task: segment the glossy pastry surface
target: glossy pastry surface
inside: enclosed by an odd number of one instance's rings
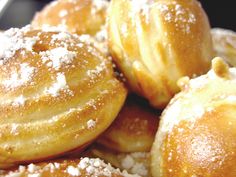
[[[0,35],[0,113],[0,167],[23,163],[38,160],[47,159],[75,149],[80,149],[88,144],[106,129],[112,122],[117,115],[123,104],[126,97],[126,90],[121,82],[116,79],[114,75],[111,62],[99,51],[95,48],[81,41],[78,36],[63,32],[46,32],[38,30],[32,30],[29,26],[22,29],[11,29]]]
[[[97,141],[99,143],[111,149],[115,150],[119,152],[146,152],[150,151],[157,130],[157,126],[159,121],[159,115],[158,111],[151,108],[147,102],[143,99],[135,95],[129,95],[122,109],[115,120],[109,128],[103,134]]]
[[[206,15],[199,2],[192,0],[142,0],[138,1],[126,0],[112,0],[108,13],[108,38],[110,51],[113,56],[116,63],[127,79],[128,83],[132,90],[148,99],[151,104],[157,108],[163,108],[169,101],[175,93],[179,91],[176,82],[179,78],[186,75],[190,76],[202,74],[208,71],[210,64],[210,60],[213,56],[213,51],[209,23]]]
[[[162,116],[158,132],[151,153],[151,161],[152,175],[155,177],[187,177],[192,176],[223,177],[232,177],[236,175],[235,165],[236,161],[236,121],[235,117],[236,111],[236,68],[230,68],[219,58],[215,58],[212,63],[212,70],[207,74],[194,79],[183,78],[179,83],[183,90],[173,98],[165,110]]]
[[[41,11],[37,13],[32,21],[32,25],[36,28],[59,27],[72,33],[81,34],[86,34],[95,35],[101,28],[105,23],[106,17],[106,13],[108,5],[108,1],[104,0],[55,0],[49,4],[44,7]]]

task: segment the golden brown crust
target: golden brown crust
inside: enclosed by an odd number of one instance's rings
[[[211,31],[212,38],[213,42],[213,45],[216,55],[221,57],[228,63],[232,66],[236,67],[236,33],[233,31],[225,29],[217,28],[213,28]]]
[[[99,143],[111,149],[115,150],[119,152],[146,152],[150,151],[156,133],[159,120],[159,113],[155,110],[150,107],[146,102],[146,101],[140,98],[135,95],[130,95],[127,99],[125,104],[115,120],[109,128],[103,134],[97,141]]]
[[[161,177],[184,176],[182,177],[195,176],[222,177],[224,176],[231,177],[235,176],[236,172],[234,167],[236,162],[236,140],[235,142],[236,133],[235,129],[236,123],[235,115],[236,105],[236,99],[235,68],[226,68],[224,62],[218,58],[213,60],[212,70],[208,74],[185,82],[185,86],[183,87],[181,92],[174,97],[162,115],[160,124],[156,138],[152,148],[151,157],[152,165],[151,165],[153,177]],[[228,73],[226,75],[221,73]]]
[[[97,158],[91,158],[86,157],[78,159],[73,159],[57,160],[46,162],[34,164],[24,165],[26,166],[20,166],[16,169],[12,169],[4,171],[0,171],[0,175],[4,177],[4,176],[8,177],[10,176],[25,177],[35,176],[46,177],[71,177],[76,176],[85,177],[90,176],[103,177],[107,176],[116,177],[136,177],[133,175],[129,175],[128,173],[124,172],[123,173],[119,170],[114,168],[109,164],[104,163],[103,161]]]
[[[128,0],[112,0],[108,15],[108,37],[110,50],[115,60],[119,67],[125,75],[132,90],[145,97],[149,100],[152,105],[158,108],[162,108],[167,104],[170,99],[178,90],[176,82],[179,78],[186,75],[190,76],[202,74],[208,70],[210,65],[210,60],[213,56],[212,42],[211,39],[209,22],[205,13],[198,2],[194,0],[180,0],[170,1],[166,0],[156,1],[139,1],[139,2]]]
[[[105,24],[107,5],[108,7],[108,1],[104,0],[69,0],[71,1],[65,0],[58,0],[50,3],[41,11],[36,14],[31,24],[36,28],[42,28],[46,26],[58,26],[65,29],[72,33],[83,34],[88,34],[95,35],[101,28]]]
[[[28,28],[22,29],[12,29],[4,33],[0,38],[0,42],[6,44],[0,50],[0,127],[0,163],[1,167],[16,164],[20,164],[24,162],[50,158],[58,155],[87,145],[108,127],[117,115],[126,97],[126,90],[123,85],[114,76],[111,62],[102,55],[97,49],[82,42],[78,36],[63,32],[46,32],[38,30],[32,30]]]

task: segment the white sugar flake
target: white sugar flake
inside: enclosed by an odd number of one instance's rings
[[[54,48],[54,49],[42,52],[40,52],[40,53],[43,63],[47,63],[47,66],[52,66],[55,70],[59,70],[62,66],[62,65],[66,64],[70,64],[73,60],[76,55],[76,53],[72,51],[66,50],[68,49],[61,47],[57,47],[59,48]]]
[[[63,41],[71,39],[71,35],[69,33],[65,32],[60,32],[57,34],[52,35],[52,41],[59,40]]]
[[[159,9],[163,16],[165,21],[168,23],[175,23],[176,29],[183,31],[185,33],[190,33],[191,25],[196,23],[196,18],[189,8],[186,8],[179,4],[175,1],[174,1],[169,5],[163,4],[161,3],[157,5],[158,10]]]
[[[21,95],[15,99],[12,104],[13,106],[17,106],[24,105],[26,100],[26,98],[22,95]]]
[[[110,164],[107,164],[103,161],[97,158],[91,158],[85,157],[80,159],[80,163],[79,161],[78,164],[73,165],[68,165],[64,171],[64,176],[89,176],[93,177],[102,176],[116,176],[135,177],[141,177],[138,175],[130,175],[125,171],[122,172],[118,169],[113,168]],[[24,175],[29,176],[38,176],[36,177],[42,176],[48,171],[53,177],[56,173],[55,169],[59,169],[60,165],[61,164],[57,163],[58,168],[56,167],[56,163],[50,163],[43,167],[42,167],[32,164],[31,164],[27,166],[19,166],[19,168],[15,171],[11,171],[7,174],[4,176],[20,176]]]
[[[97,122],[91,119],[87,122],[87,127],[90,129],[95,127],[96,123]]]
[[[22,86],[26,84],[32,80],[34,72],[35,72],[35,68],[30,66],[26,63],[22,63],[21,65],[20,63],[20,67],[19,71],[14,71],[10,74],[10,78],[3,80],[1,84],[6,88],[9,89],[14,89],[14,88]]]
[[[33,46],[36,42],[37,41],[37,37],[24,37],[25,34],[30,28],[27,26],[21,29],[16,28],[12,28],[3,33],[0,33],[0,64],[2,64],[6,61],[14,56],[16,51],[22,49],[24,49],[28,51],[32,51]]]
[[[68,11],[66,10],[61,10],[59,13],[59,17],[65,17],[68,13]]]
[[[149,168],[147,164],[148,164],[149,155],[148,153],[134,152],[136,153],[131,153],[124,156],[122,155],[121,155],[117,157],[121,159],[121,165],[123,169],[125,169],[130,172],[134,174],[137,174],[141,176],[148,176],[148,168]]]
[[[81,174],[78,168],[77,167],[69,166],[68,166],[66,170],[68,174],[70,174],[72,176],[77,176],[81,175]]]
[[[67,89],[68,89],[68,87],[65,76],[63,73],[57,73],[56,82],[49,88],[45,90],[45,93],[48,94],[52,95],[54,97],[58,96],[60,91]]]

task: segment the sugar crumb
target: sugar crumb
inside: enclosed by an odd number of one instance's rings
[[[60,91],[67,89],[68,89],[68,85],[67,84],[65,75],[62,73],[57,73],[56,80],[56,82],[50,87],[44,91],[47,94],[49,94],[53,96],[54,97],[58,96]]]
[[[22,63],[21,65],[20,63],[20,68],[17,70],[12,71],[10,74],[10,78],[3,80],[1,84],[7,89],[14,89],[14,88],[22,86],[28,83],[32,80],[33,76],[33,75],[36,70],[34,67],[28,66],[30,65],[26,63]]]
[[[47,63],[47,66],[52,66],[55,70],[59,70],[63,65],[68,64],[66,65],[71,64],[76,55],[76,53],[72,51],[70,51],[63,47],[59,47],[51,50],[40,52],[41,58],[43,63]]]
[[[96,121],[92,120],[94,119],[89,119],[91,120],[87,121],[87,128],[90,129],[95,127],[96,125]]]
[[[0,66],[15,55],[16,51],[24,49],[24,50],[31,51],[34,45],[38,39],[38,37],[25,37],[25,34],[31,29],[30,26],[27,26],[20,29],[18,28],[12,28],[2,33],[0,33]]]
[[[63,18],[64,17],[67,15],[68,15],[68,11],[64,9],[59,12],[59,17]]]
[[[81,174],[78,168],[77,167],[69,166],[68,166],[66,170],[67,173],[73,176],[77,176],[81,175]]]

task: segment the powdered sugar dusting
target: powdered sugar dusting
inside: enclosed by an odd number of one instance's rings
[[[19,134],[18,129],[18,124],[12,123],[11,126],[11,134],[16,135],[18,135]]]
[[[105,26],[102,26],[100,31],[99,31],[93,36],[86,34],[85,34],[78,36],[79,39],[82,43],[77,44],[78,47],[83,47],[83,42],[84,43],[89,44],[87,45],[92,45],[98,49],[103,52],[103,53],[108,55],[109,51],[108,53],[107,35],[107,32]],[[99,55],[97,54],[96,54],[95,50],[92,50],[92,53],[93,51],[95,55]]]
[[[15,99],[12,104],[13,106],[17,106],[24,105],[26,100],[26,98],[22,95],[21,95]]]
[[[18,72],[17,70],[13,71],[10,75],[10,78],[7,79],[2,81],[1,84],[7,89],[14,89],[14,88],[22,86],[30,82],[31,81],[36,70],[34,67],[28,66],[30,65],[26,63],[22,63],[21,65],[20,63],[20,68]]]
[[[12,28],[3,33],[0,33],[0,64],[2,64],[6,61],[14,56],[16,51],[22,49],[29,50],[27,51],[32,51],[32,48],[36,41],[37,41],[37,37],[24,37],[24,34],[31,29],[29,28],[31,27],[27,26],[21,29],[16,28]]]
[[[115,174],[120,176],[129,177],[139,177],[139,175],[131,175],[129,174],[125,171],[122,172],[118,169],[113,168],[110,164],[107,164],[103,161],[97,158],[91,158],[85,157],[80,159],[80,161],[76,164],[71,165],[67,165],[68,162],[59,163],[55,162],[53,163],[49,163],[45,165],[38,166],[37,164],[31,164],[27,166],[19,166],[18,170],[7,172],[7,173],[2,170],[0,174],[5,174],[4,176],[12,177],[15,176],[39,176],[43,175],[47,171],[48,171],[50,175],[61,174],[61,176],[65,175],[66,176],[80,176],[81,174],[92,177],[105,176],[112,176]],[[66,168],[64,168],[65,166],[66,164]]]
[[[68,87],[65,76],[63,73],[57,73],[56,80],[56,82],[49,88],[44,91],[47,94],[49,94],[53,96],[54,97],[58,96],[60,92],[60,91],[67,90],[68,90]]]
[[[98,11],[105,9],[107,9],[109,4],[107,0],[93,0],[92,3],[92,9],[91,13],[94,14]]]
[[[166,23],[175,23],[175,25],[176,29],[180,30],[186,33],[190,33],[191,24],[197,23],[196,22],[196,18],[189,8],[186,8],[182,6],[182,5],[175,1],[168,5],[167,4],[159,3],[157,6],[157,7],[163,16]]]
[[[137,174],[141,176],[148,176],[149,174],[148,163],[149,155],[148,153],[136,152],[134,153],[130,153],[124,156],[121,156],[120,154],[121,162],[121,166],[124,170],[125,169],[133,174]]]
[[[77,167],[69,166],[68,166],[66,170],[67,173],[72,176],[77,176],[81,175],[81,174],[78,168]]]
[[[52,26],[48,24],[43,24],[42,27],[42,31],[47,32],[66,32],[68,31],[67,27],[68,28],[66,25],[62,24],[56,26]]]
[[[62,47],[58,47],[51,50],[40,52],[40,53],[43,63],[47,63],[47,66],[51,66],[52,67],[56,70],[58,70],[65,64],[70,64],[73,60],[76,55],[76,53],[72,51],[68,51],[67,49]]]
[[[184,90],[178,94],[170,101],[168,109],[165,110],[162,115],[163,122],[159,132],[168,133],[176,126],[182,121],[187,121],[193,123],[188,127],[191,129],[195,121],[203,117],[203,115],[212,111],[216,102],[223,100],[226,101],[234,101],[233,97],[232,93],[227,89],[219,90],[218,85],[228,84],[230,83],[232,88],[234,87],[236,75],[236,68],[230,68],[229,71],[230,80],[226,80],[220,77],[215,73],[213,69],[212,69],[206,74],[190,80],[187,82]],[[204,97],[199,98],[199,93],[203,94],[203,90],[205,94]]]
[[[70,39],[71,39],[71,35],[68,33],[64,31],[63,31],[61,32],[60,32],[57,34],[52,35],[52,41],[58,40],[62,41],[66,41]]]
[[[108,40],[107,31],[105,25],[101,27],[101,30],[96,33],[94,37],[95,40],[94,45],[96,47],[101,51],[108,56],[109,54],[108,46],[107,42]]]
[[[93,177],[98,176],[112,176],[112,173],[118,174],[123,176],[132,177],[130,176],[137,177],[139,176],[137,175],[129,175],[125,170],[122,174],[118,169],[114,169],[110,164],[106,164],[101,160],[97,158],[95,159],[90,159],[86,157],[82,159],[81,158],[80,164],[79,162],[78,166],[80,169],[84,169],[87,173],[89,175]]]
[[[63,18],[64,17],[67,15],[68,15],[68,11],[64,9],[59,12],[59,17]]]
[[[146,21],[148,24],[149,20],[149,14],[150,6],[155,2],[152,0],[132,0],[130,1],[131,5],[131,9],[132,8],[129,13],[129,17],[133,19],[135,19],[138,13],[141,13],[141,15],[145,16]]]
[[[95,127],[96,125],[96,121],[92,120],[94,119],[89,119],[91,120],[87,121],[87,128],[90,129]]]
[[[103,61],[100,65],[96,66],[97,67],[93,70],[89,70],[87,71],[87,75],[92,79],[93,79],[100,75],[102,71],[104,71],[106,68],[106,63],[104,62]]]
[[[139,1],[135,0],[131,0],[132,9],[134,12],[138,12],[142,10],[144,8],[146,8],[146,6],[150,6],[153,2],[153,0],[137,0]]]

